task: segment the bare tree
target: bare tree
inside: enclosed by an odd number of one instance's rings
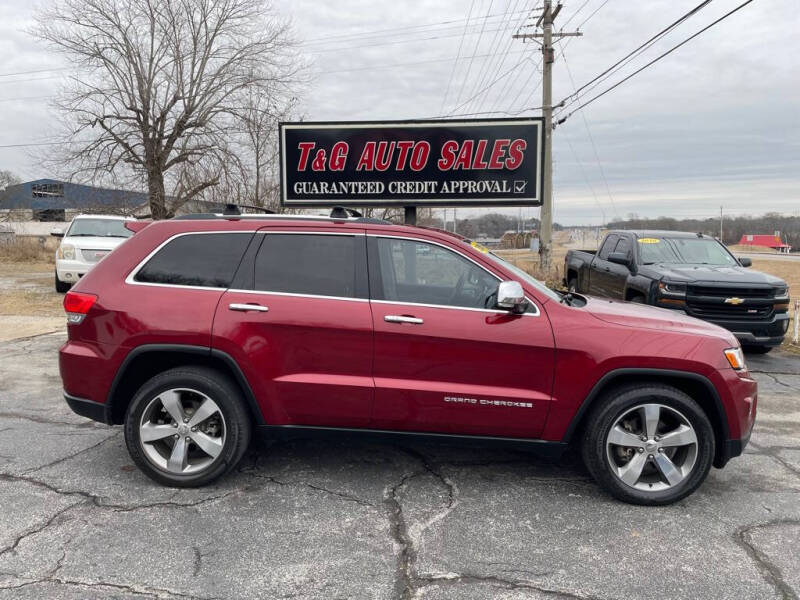
[[[10,186],[16,185],[22,182],[18,176],[9,170],[4,170],[0,169],[0,221],[8,221],[10,214],[8,209],[10,208],[7,204],[7,200],[4,193],[6,189]]]
[[[64,55],[79,71],[56,105],[65,117],[68,150],[63,158],[71,168],[71,176],[84,178],[125,177],[146,180],[152,217],[167,218],[178,205],[221,183],[237,165],[236,140],[242,133],[237,112],[253,94],[269,97],[289,96],[302,68],[294,52],[288,25],[274,17],[266,0],[56,0],[54,5],[38,13],[36,33]]]
[[[20,178],[15,174],[12,171],[0,169],[0,191],[4,191],[7,187],[11,186],[16,185],[22,182]]]

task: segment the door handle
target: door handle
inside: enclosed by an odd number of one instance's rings
[[[229,306],[229,310],[246,312],[249,311],[266,312],[269,310],[268,307],[256,304],[242,303],[230,303]]]
[[[386,315],[384,318],[385,322],[396,323],[422,324],[424,323],[423,319],[410,316],[392,315]]]
[[[611,271],[610,270],[610,267],[606,267],[603,269],[607,272]]]

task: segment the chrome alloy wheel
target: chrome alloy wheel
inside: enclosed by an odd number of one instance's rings
[[[611,470],[624,484],[641,491],[653,492],[666,490],[678,485],[688,477],[696,462],[698,450],[698,440],[694,429],[686,417],[674,408],[661,404],[649,403],[633,407],[616,419],[606,438],[606,452]]]
[[[221,453],[225,443],[227,430],[225,420],[217,404],[205,394],[191,389],[177,388],[164,391],[151,399],[143,412],[139,425],[139,436],[141,448],[149,461],[159,468],[173,474],[186,474],[197,473],[209,467]]]

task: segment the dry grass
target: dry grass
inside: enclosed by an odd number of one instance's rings
[[[17,237],[13,242],[0,243],[0,262],[23,263],[32,263],[43,262],[54,264],[55,257],[54,256],[55,247],[49,239],[36,237]]]
[[[727,245],[727,248],[736,255],[743,254],[743,255],[760,254],[776,254],[776,251],[768,247],[735,244],[731,245]]]
[[[782,347],[800,353],[800,346],[791,343],[791,339],[793,334],[794,304],[794,298],[800,297],[800,261],[782,260],[754,259],[752,267],[753,269],[779,277],[786,281],[789,286],[789,292],[791,300],[790,309],[790,314],[792,317],[786,339]]]
[[[0,262],[0,315],[51,317],[59,317],[63,315],[63,296],[55,292],[53,278],[53,265],[46,262],[33,262],[29,263],[21,262]]]

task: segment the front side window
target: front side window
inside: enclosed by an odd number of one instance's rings
[[[607,237],[604,242],[602,246],[597,254],[599,258],[605,260],[608,256],[614,249],[617,243],[619,236],[611,234]]]
[[[220,288],[229,287],[252,233],[248,231],[250,235],[243,233],[190,234],[177,237],[169,242],[154,255],[137,273],[133,280],[139,282]]]
[[[356,297],[356,240],[354,236],[345,235],[297,234],[270,233],[265,236],[255,262],[255,289],[261,291],[350,298]]]
[[[631,243],[629,237],[621,237],[619,241],[616,246],[614,252],[623,254],[630,257],[631,249]]]
[[[420,241],[385,238],[377,238],[377,247],[380,269],[380,284],[374,295],[389,301],[473,308],[486,308],[486,302],[497,288],[498,279],[482,268],[454,252],[436,245]]]

